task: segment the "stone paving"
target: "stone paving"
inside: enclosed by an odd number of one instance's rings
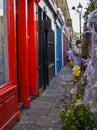
[[[21,118],[19,122],[17,122],[11,130],[61,130],[61,125],[58,124],[59,118],[59,112],[61,108],[61,104],[60,106],[59,101],[65,93],[65,89],[62,86],[68,82],[72,80],[71,68],[69,66],[65,66],[57,76],[52,79],[54,80],[52,80],[47,88],[41,95],[31,102],[31,107],[28,109],[23,109],[21,112]]]

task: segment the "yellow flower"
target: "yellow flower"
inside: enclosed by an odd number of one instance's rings
[[[80,68],[77,64],[76,66],[74,66],[72,70],[80,70]]]
[[[67,118],[70,114],[71,116],[72,111],[73,110],[67,110],[66,114]]]
[[[80,103],[82,101],[80,100],[76,100],[77,103]]]
[[[79,76],[81,72],[80,69],[80,67],[76,65],[76,66],[73,67],[72,72],[74,76]]]

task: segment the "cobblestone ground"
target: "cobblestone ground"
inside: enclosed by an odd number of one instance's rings
[[[61,125],[58,124],[59,118],[59,112],[61,108],[61,104],[60,106],[59,101],[62,97],[62,96],[70,91],[70,88],[66,89],[65,90],[62,86],[71,81],[73,77],[72,78],[71,69],[69,66],[65,66],[57,76],[53,78],[53,79],[50,83],[46,90],[37,98],[31,102],[31,107],[28,109],[23,109],[21,112],[21,117],[19,122],[17,122],[11,130],[61,130]]]

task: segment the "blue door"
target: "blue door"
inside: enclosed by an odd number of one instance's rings
[[[57,41],[56,45],[57,43],[56,48],[56,60],[57,64],[56,62],[57,68],[57,73],[61,70],[62,64],[62,33],[61,29],[57,27],[57,32],[56,37]]]

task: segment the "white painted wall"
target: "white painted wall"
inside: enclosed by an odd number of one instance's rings
[[[61,25],[59,21],[57,19],[56,21],[56,25],[60,28],[61,28]]]
[[[56,31],[53,29],[55,29],[54,24],[54,17],[51,11],[48,7],[43,0],[41,0],[39,3],[40,8],[44,11],[44,7],[46,7],[47,12],[46,15],[50,18],[52,26],[52,30]]]

